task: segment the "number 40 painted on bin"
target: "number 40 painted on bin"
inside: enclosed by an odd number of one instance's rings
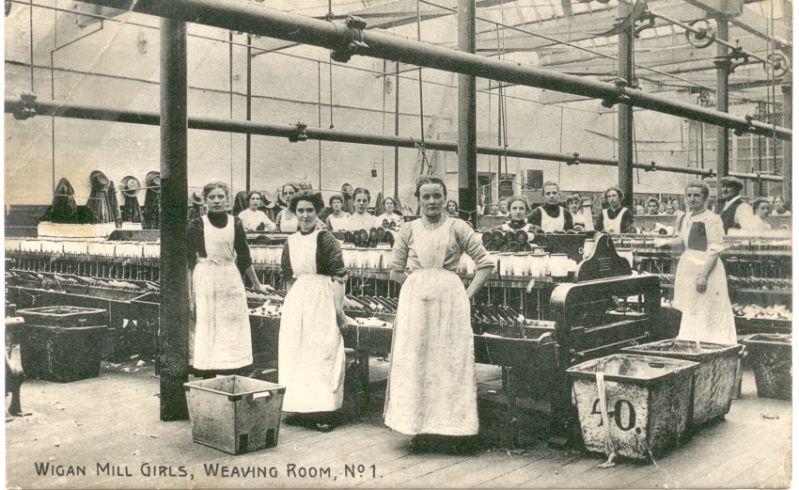
[[[612,417],[617,427],[623,431],[627,431],[635,427],[636,421],[636,414],[633,406],[629,401],[622,399],[618,399],[614,405],[613,410],[608,410],[608,416]],[[599,399],[595,399],[593,405],[591,414],[600,415],[600,418],[598,426],[602,427],[603,423],[601,418],[601,412],[599,409]],[[626,404],[626,411],[628,415],[626,421],[622,421],[622,416],[623,408]]]

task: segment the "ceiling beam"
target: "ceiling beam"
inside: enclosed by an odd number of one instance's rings
[[[618,9],[606,7],[601,10],[577,14],[569,17],[561,17],[551,20],[537,21],[516,25],[515,27],[537,34],[555,38],[559,41],[577,42],[597,37],[597,34],[610,29],[615,23],[618,16]],[[561,44],[529,34],[508,29],[504,34],[500,33],[506,52],[521,51],[535,51],[545,47]],[[681,21],[689,21],[705,17],[703,9],[670,0],[653,1],[647,2],[652,8],[668,12],[671,17]],[[477,34],[477,51],[495,51],[497,47],[497,35],[494,29]]]
[[[764,40],[773,41],[781,46],[790,46],[791,42],[784,26],[782,22],[774,22],[774,33],[773,37],[768,35],[770,28],[770,19],[754,11],[750,7],[744,6],[742,13],[740,15],[727,17],[731,25],[736,26]],[[723,14],[718,7],[718,0],[685,0],[686,3],[703,10],[714,16]]]
[[[351,12],[337,13],[337,15],[343,14],[363,17],[367,23],[367,29],[388,29],[398,27],[417,22],[417,0],[396,0],[389,3],[372,6]],[[419,2],[419,17],[424,21],[452,15],[451,11]],[[266,50],[275,51],[297,46],[297,43],[290,42],[269,38],[262,38],[255,44],[258,48]],[[476,0],[476,8],[489,7],[500,4],[503,0]],[[435,0],[436,3],[453,10],[457,5],[457,0]],[[267,52],[257,52],[252,57],[258,56]],[[504,0],[506,4],[517,0]]]

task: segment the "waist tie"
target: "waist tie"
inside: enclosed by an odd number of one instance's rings
[[[216,257],[212,258],[206,257],[198,257],[197,262],[198,264],[219,265],[235,265],[235,259],[231,258],[226,258]]]

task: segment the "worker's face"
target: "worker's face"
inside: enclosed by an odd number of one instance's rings
[[[313,204],[309,201],[302,200],[297,203],[296,213],[299,223],[301,232],[310,232],[316,224],[317,214]]]
[[[544,195],[544,200],[546,204],[559,204],[559,188],[555,186],[550,186],[545,187],[543,191]]]
[[[659,210],[658,203],[653,201],[648,203],[647,204],[647,210],[648,214],[653,215],[654,215],[658,214]]]
[[[283,195],[286,203],[290,202],[291,198],[296,194],[296,192],[293,186],[285,186],[282,190]]]
[[[365,213],[367,209],[370,200],[369,196],[363,193],[359,193],[358,195],[354,197],[355,211],[360,214]]]
[[[728,185],[721,185],[721,194],[723,199],[727,200],[733,198],[738,195],[738,191],[737,187]]]
[[[386,214],[387,213],[393,213],[393,212],[395,208],[395,204],[393,200],[391,199],[386,199],[384,202],[384,206]]]
[[[700,211],[704,209],[705,205],[705,199],[702,193],[702,188],[690,187],[686,189],[686,196],[685,201],[687,206],[691,212],[695,213]]]
[[[527,212],[527,208],[524,202],[519,200],[511,202],[509,211],[511,220],[522,220],[526,218]]]
[[[784,200],[780,197],[776,197],[774,200],[773,205],[775,211],[782,213],[785,209],[785,205]]]
[[[505,214],[509,212],[508,205],[506,201],[500,201],[499,204],[499,212]]]
[[[342,187],[342,192],[348,195],[351,195],[353,191],[353,187],[351,185],[347,184]]]
[[[675,212],[679,210],[680,208],[680,204],[678,200],[676,199],[675,199],[671,201],[671,205],[673,209]]]
[[[760,218],[764,220],[770,215],[771,211],[771,206],[767,203],[761,203],[757,208],[754,213]]]
[[[568,210],[573,214],[578,212],[580,208],[580,202],[577,200],[572,200],[567,203]]]
[[[229,203],[229,197],[223,188],[215,188],[207,195],[206,200],[207,207],[210,212],[220,213],[227,210]]]
[[[450,201],[449,203],[448,201],[446,208],[448,212],[452,215],[456,215],[457,213],[457,205],[454,201]]]
[[[342,210],[342,205],[343,207],[342,201],[338,199],[336,199],[331,202],[331,207],[333,211],[333,212],[338,213]]]
[[[442,213],[446,196],[441,185],[437,183],[429,183],[427,184],[423,184],[419,189],[419,203],[425,216],[429,218],[438,218]]]
[[[250,209],[255,210],[260,206],[262,201],[260,195],[258,194],[252,194],[249,201]]]
[[[615,190],[611,190],[606,193],[606,198],[609,206],[613,209],[615,209],[619,207],[621,203],[619,194]]]

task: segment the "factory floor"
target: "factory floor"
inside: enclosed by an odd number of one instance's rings
[[[650,464],[619,462],[613,468],[598,468],[605,459],[575,450],[552,449],[542,440],[512,451],[491,444],[472,455],[415,454],[408,451],[409,437],[392,432],[381,424],[381,398],[376,394],[371,412],[327,434],[282,423],[277,447],[235,456],[192,442],[190,421],[159,422],[159,384],[150,365],[139,367],[133,362],[121,365],[104,363],[99,378],[63,384],[32,380],[22,386],[22,405],[31,415],[6,423],[6,484],[8,488],[150,488],[265,487],[494,487],[583,488],[786,487],[791,480],[791,402],[757,398],[752,371],[745,372],[742,397],[734,403],[726,419],[697,433],[687,443]],[[500,381],[498,369],[479,365],[481,392],[489,396]],[[372,378],[385,377],[386,362],[372,359]],[[491,425],[495,418],[481,401],[481,425]],[[38,476],[47,463],[50,474]],[[213,469],[226,476],[208,476]],[[353,470],[345,475],[346,464]]]

